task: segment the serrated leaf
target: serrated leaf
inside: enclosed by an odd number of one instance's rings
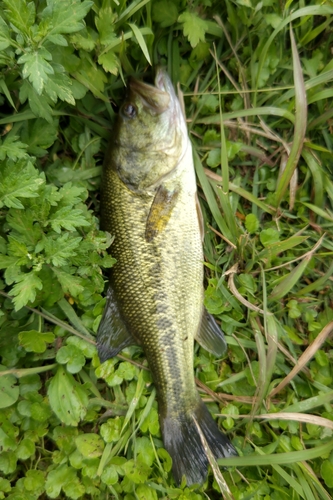
[[[54,267],[52,269],[62,287],[62,288],[65,293],[69,293],[72,297],[76,297],[79,294],[83,292],[84,288],[81,283],[82,283],[82,279],[71,274],[58,268]]]
[[[85,25],[83,21],[84,18],[87,14],[94,2],[87,0],[82,1],[80,0],[48,0],[47,6],[43,11],[41,16],[43,20],[48,22],[50,27],[48,36],[63,33],[73,33],[84,28]]]
[[[55,337],[53,333],[49,332],[44,333],[34,330],[30,330],[28,331],[23,331],[19,333],[19,341],[21,346],[28,352],[32,352],[41,353],[45,352],[47,345],[45,344],[54,342]]]
[[[14,404],[17,400],[19,396],[19,388],[16,384],[18,379],[12,375],[0,375],[0,408],[5,408],[10,406]],[[6,367],[0,366],[0,371],[6,369]]]
[[[72,44],[78,49],[83,49],[89,52],[93,50],[95,48],[96,44],[95,38],[97,38],[97,36],[96,32],[91,29],[86,28],[73,35],[71,35],[70,39]]]
[[[46,38],[51,42],[55,44],[55,45],[64,46],[68,46],[68,43],[66,39],[63,35],[59,34],[47,34]]]
[[[71,89],[72,85],[72,81],[66,74],[62,73],[55,73],[51,76],[50,76],[45,86],[45,90],[47,94],[52,100],[53,102],[57,102],[58,97],[63,101],[67,102],[70,104],[75,105],[75,100]]]
[[[99,35],[100,43],[103,45],[108,45],[116,39],[116,35],[114,31],[114,23],[117,16],[112,11],[111,7],[104,8],[100,8],[98,16],[95,17],[95,22]]]
[[[98,63],[103,66],[104,70],[113,74],[117,76],[119,69],[120,65],[119,58],[112,49],[111,50],[105,53],[100,55],[98,58]]]
[[[24,33],[29,33],[29,28],[34,24],[35,20],[36,11],[34,2],[28,2],[28,3],[24,0],[3,0],[4,5],[5,3],[6,8],[4,12],[6,17],[15,28]]]
[[[70,231],[75,231],[76,227],[89,226],[90,224],[83,215],[82,210],[78,209],[72,209],[72,207],[63,207],[53,213],[47,224],[50,224],[53,230],[60,234],[61,232],[61,228],[64,228]]]
[[[46,259],[46,263],[51,263],[53,266],[60,267],[68,264],[68,258],[76,254],[76,250],[83,239],[80,237],[71,237],[71,234],[66,233],[57,238],[47,237],[43,238],[38,247],[38,251],[44,250]]]
[[[0,146],[0,161],[4,160],[7,157],[12,160],[15,161],[18,159],[27,157],[27,151],[28,146],[20,141],[18,136],[7,136],[4,141]]]
[[[53,122],[52,114],[53,112],[49,104],[50,102],[49,98],[44,95],[39,95],[34,89],[27,79],[22,84],[20,88],[19,95],[20,102],[23,103],[28,99],[29,105],[33,113],[36,117],[40,117],[46,119],[49,123]]]
[[[72,182],[66,182],[63,186],[59,191],[60,199],[62,204],[68,206],[73,206],[85,200],[88,194],[86,189],[78,186],[73,185]]]
[[[72,75],[83,85],[89,90],[97,97],[101,99],[105,102],[109,102],[108,98],[102,93],[104,89],[104,85],[107,79],[104,73],[99,69],[96,66],[93,62],[86,59],[81,61],[81,66],[78,71],[74,72]]]
[[[195,13],[186,11],[179,16],[178,21],[183,24],[183,33],[188,39],[193,49],[200,41],[205,41],[205,34],[208,29],[208,24]]]
[[[11,290],[10,295],[14,296],[13,301],[16,311],[19,310],[30,302],[33,302],[36,296],[36,289],[41,290],[43,285],[42,281],[39,278],[33,270],[29,273],[24,274],[19,277],[19,281],[13,286]]]
[[[47,154],[47,148],[51,147],[55,141],[57,137],[58,133],[58,120],[56,119],[51,123],[45,123],[45,120],[39,118],[35,120],[29,120],[25,122],[21,137],[25,141],[28,146],[28,152],[36,156],[43,156]]]
[[[52,55],[43,47],[36,51],[31,53],[27,53],[21,56],[18,60],[18,64],[24,64],[22,71],[23,78],[28,78],[31,83],[38,94],[41,95],[43,91],[45,85],[49,78],[48,74],[49,75],[54,74],[54,69],[47,61],[52,59]]]
[[[66,372],[64,368],[61,365],[58,369],[56,374],[51,381],[48,391],[48,395],[51,407],[54,412],[63,424],[71,426],[77,426],[80,420],[83,420],[87,411],[88,397],[82,386],[76,382],[73,376]]]
[[[30,161],[26,162],[24,159],[13,165],[8,165],[0,171],[0,207],[4,205],[10,208],[16,208],[23,209],[24,207],[18,198],[31,198],[39,196],[37,192],[40,186],[45,182],[43,176],[35,169]]]
[[[0,50],[3,50],[10,46],[11,41],[9,28],[6,23],[2,18],[0,15]]]

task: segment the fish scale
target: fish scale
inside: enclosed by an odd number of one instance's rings
[[[235,455],[236,451],[226,436],[221,433],[197,392],[193,371],[194,339],[198,340],[203,347],[219,356],[225,352],[226,345],[222,332],[214,320],[203,308],[203,257],[200,213],[196,193],[196,185],[191,146],[181,109],[168,76],[163,70],[158,70],[154,87],[135,80],[130,81],[128,95],[120,111],[110,147],[106,155],[103,170],[101,206],[101,227],[115,236],[111,251],[117,262],[111,271],[107,302],[97,335],[97,346],[101,362],[115,355],[126,346],[137,343],[144,349],[157,391],[159,418],[164,444],[172,459],[174,477],[178,485],[184,476],[188,485],[203,482],[207,474],[208,461],[198,425],[215,458]]]

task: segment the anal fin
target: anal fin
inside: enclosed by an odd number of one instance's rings
[[[110,285],[107,294],[107,300],[102,318],[97,333],[97,347],[100,360],[102,363],[108,359],[115,356],[126,347],[137,343],[129,331],[123,319],[116,300],[114,292]]]
[[[212,315],[210,314],[204,309],[201,324],[197,334],[195,338],[197,341],[203,348],[217,356],[221,356],[225,353],[227,349],[227,345],[223,333]]]

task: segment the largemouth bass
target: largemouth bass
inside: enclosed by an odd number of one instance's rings
[[[226,436],[222,434],[197,392],[193,370],[194,338],[208,350],[220,356],[225,352],[226,344],[222,333],[215,321],[203,308],[203,262],[201,214],[196,193],[196,185],[191,146],[184,117],[170,79],[164,70],[158,69],[154,86],[132,79],[130,83],[126,99],[120,110],[110,147],[106,155],[103,172],[101,202],[101,227],[115,236],[111,254],[118,260],[111,272],[106,305],[97,336],[98,351],[101,362],[119,353],[124,347],[135,343],[143,346],[157,391],[160,425],[165,448],[172,458],[174,478],[179,485],[184,475],[188,485],[203,482],[207,475],[208,461],[198,427],[216,458],[235,455],[236,451]]]

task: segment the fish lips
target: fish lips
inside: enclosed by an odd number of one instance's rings
[[[176,98],[172,83],[167,73],[163,68],[158,68],[155,79],[155,85],[151,85],[131,77],[129,83],[129,95],[133,94],[140,97],[144,106],[150,109],[157,114],[161,114],[173,106]]]

